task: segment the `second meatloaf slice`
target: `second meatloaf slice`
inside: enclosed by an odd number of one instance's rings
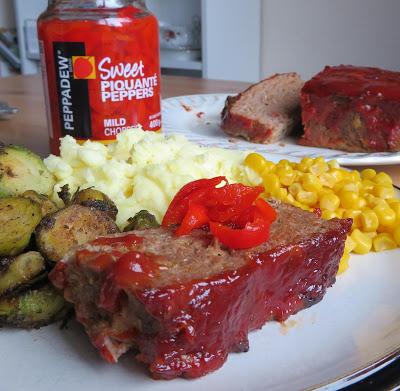
[[[353,152],[393,152],[400,151],[400,72],[396,72],[369,67],[342,66],[328,66],[305,84],[301,93],[302,117],[304,128],[304,135],[300,140],[300,144],[310,146],[331,148]]]
[[[280,140],[301,124],[300,105],[300,91],[304,83],[297,73],[286,73],[284,74],[276,74],[271,77],[251,86],[246,90],[236,96],[228,97],[224,108],[222,112],[222,122],[221,127],[227,134],[242,137],[252,142],[269,144]]]
[[[277,219],[271,226],[270,238],[266,243],[249,250],[232,251],[219,245],[208,232],[199,230],[188,236],[175,237],[172,231],[161,228],[137,231],[98,239],[80,247],[66,259],[58,263],[50,278],[58,288],[63,289],[65,298],[74,304],[77,318],[84,326],[93,344],[107,361],[115,363],[120,355],[133,347],[137,352],[137,359],[148,364],[154,377],[170,379],[178,376],[191,377],[202,376],[222,366],[230,351],[242,352],[248,350],[248,331],[260,328],[269,320],[283,321],[291,315],[321,300],[329,286],[334,283],[347,234],[351,226],[351,220],[322,220],[312,213],[276,201]]]

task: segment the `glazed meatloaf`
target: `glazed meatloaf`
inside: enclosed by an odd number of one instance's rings
[[[324,221],[314,214],[285,204],[273,202],[278,214],[277,220],[272,224],[269,241],[251,250],[229,250],[220,246],[207,231],[198,230],[190,235],[177,237],[169,230],[161,228],[137,231],[101,238],[79,247],[64,260],[58,263],[50,277],[57,288],[63,289],[66,300],[74,304],[78,321],[83,324],[92,342],[105,360],[113,363],[127,350],[134,349],[138,360],[148,364],[153,377],[168,379],[181,376],[193,378],[204,375],[222,366],[229,352],[243,352],[249,350],[248,331],[261,328],[265,322],[272,320],[283,321],[293,314],[320,301],[328,288],[334,283],[347,234],[351,226],[351,219]]]
[[[229,135],[242,137],[252,142],[269,144],[280,140],[301,124],[300,105],[300,91],[304,83],[298,74],[294,73],[287,73],[283,74],[276,74],[271,77],[251,86],[246,90],[236,96],[232,96],[228,97],[221,115],[222,119],[221,127]]]
[[[354,152],[367,152],[400,151],[400,72],[395,72],[368,67],[342,66],[328,66],[304,85],[301,94],[302,118],[304,129],[304,135],[299,142],[304,145],[330,148]]]

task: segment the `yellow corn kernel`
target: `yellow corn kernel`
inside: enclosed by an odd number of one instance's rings
[[[267,162],[265,158],[261,155],[257,153],[249,153],[251,154],[247,155],[244,161],[244,164],[252,169],[256,172],[260,174],[265,168],[267,164],[265,163]]]
[[[367,203],[365,198],[361,197],[359,197],[358,202],[358,209],[362,209],[361,210],[367,206]]]
[[[263,176],[269,173],[274,173],[276,169],[276,164],[270,161],[266,160],[264,168],[262,172],[261,171],[261,176]]]
[[[297,167],[298,169],[299,170],[303,172],[308,172],[309,167],[313,164],[314,160],[313,159],[309,157],[304,157],[300,162]]]
[[[320,164],[326,164],[324,163],[328,164],[327,163],[324,157],[323,156],[319,156],[315,158],[313,163]]]
[[[286,202],[292,204],[294,204],[295,200],[295,199],[292,194],[289,193],[286,198]]]
[[[396,216],[396,219],[399,223],[400,225],[400,201],[396,202],[392,202],[389,204],[391,209],[395,212]]]
[[[369,236],[362,232],[358,229],[354,229],[352,233],[351,232],[351,237],[354,241],[356,244],[353,251],[358,254],[365,254],[369,252],[371,250],[372,246],[372,240]]]
[[[332,169],[327,172],[334,177],[336,182],[341,182],[339,181],[343,180],[344,176],[343,172],[346,172],[343,169],[335,168]]]
[[[359,192],[361,182],[348,182],[346,181],[341,188],[341,191],[348,191],[356,193],[360,193]]]
[[[277,175],[273,173],[270,173],[263,175],[263,182],[265,189],[265,191],[271,194],[276,190],[280,188],[280,183],[279,179]]]
[[[365,232],[366,236],[367,235],[372,239],[373,239],[379,234],[376,232]]]
[[[349,191],[343,190],[345,191],[341,191],[339,195],[341,206],[346,209],[356,209],[358,206],[359,202],[359,198],[357,194],[351,191]]]
[[[379,172],[374,178],[371,179],[377,184],[389,186],[391,186],[393,185],[392,178],[387,174],[383,172]]]
[[[359,191],[361,195],[372,193],[375,186],[375,183],[368,179],[364,179],[366,180],[362,180],[360,185],[360,189]]]
[[[324,210],[334,211],[339,207],[340,203],[340,199],[337,195],[333,194],[325,194],[321,196],[320,201],[320,208]]]
[[[394,239],[399,247],[400,247],[400,225],[399,225],[394,229],[393,234]]]
[[[288,194],[287,189],[283,188],[279,188],[271,192],[272,197],[274,197],[274,198],[282,201],[286,199]]]
[[[342,218],[345,211],[346,210],[342,208],[338,208],[335,212],[335,213],[338,218]]]
[[[334,211],[327,210],[323,210],[321,214],[321,217],[326,220],[329,220],[334,218],[337,217]]]
[[[292,184],[291,184],[288,189],[291,195],[292,194],[295,198],[299,192],[303,190],[303,188],[300,183],[296,182]]]
[[[281,185],[282,184],[285,186],[289,186],[295,181],[296,175],[295,171],[289,166],[287,167],[283,167],[277,168],[276,173],[276,175],[278,175]]]
[[[317,194],[313,192],[301,190],[298,193],[296,196],[297,201],[307,206],[310,206],[315,205],[318,200]]]
[[[318,176],[328,171],[329,169],[329,167],[327,163],[326,162],[316,161],[320,158],[317,158],[314,163],[309,168],[310,173],[311,173]]]
[[[330,168],[340,168],[340,166],[338,162],[336,161],[338,160],[331,160],[327,162],[329,163],[328,164]]]
[[[308,173],[303,176],[302,181],[302,185],[305,190],[311,192],[318,192],[322,187],[322,186],[317,176],[313,174],[309,173]]]
[[[391,235],[387,233],[379,233],[372,241],[374,251],[378,252],[387,250],[394,249],[397,247],[397,243]]]
[[[373,193],[376,197],[383,199],[386,199],[391,198],[395,196],[395,192],[393,187],[391,186],[378,184],[374,186]]]
[[[340,261],[338,270],[337,274],[339,275],[346,271],[348,269],[349,265],[349,263],[348,262],[350,257],[349,252],[348,252],[345,250]]]
[[[348,183],[348,182],[344,180],[340,180],[335,183],[333,187],[333,191],[338,194],[340,192],[344,185]]]
[[[368,168],[361,171],[361,178],[364,180],[369,180],[373,179],[376,175],[376,171],[373,169]]]
[[[330,194],[335,194],[333,190],[329,188],[325,187],[322,187],[318,192],[318,194],[321,198],[323,195]]]
[[[361,177],[360,172],[356,170],[352,170],[350,173],[350,178],[355,182],[361,182]]]
[[[328,173],[324,173],[319,176],[320,183],[324,186],[328,187],[329,188],[333,188],[334,184],[335,186],[336,181],[335,177],[332,174]]]
[[[345,242],[345,251],[349,252],[349,253],[353,251],[356,245],[356,243],[352,238],[349,234]]]
[[[284,159],[283,159],[279,161],[276,166],[278,167],[276,168],[289,168],[290,166],[290,162],[288,160]]]
[[[366,232],[372,232],[376,231],[379,225],[379,221],[377,216],[375,212],[371,209],[367,209],[367,210],[362,211],[360,215],[361,226],[363,231]]]
[[[372,208],[378,205],[383,200],[381,200],[373,195],[371,194],[365,194],[364,196],[366,200],[368,206]]]
[[[396,220],[396,213],[388,206],[383,205],[385,204],[379,204],[373,208],[373,210],[376,214],[378,218],[380,226],[386,227],[394,225]]]

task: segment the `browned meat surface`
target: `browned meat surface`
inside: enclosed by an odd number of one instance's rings
[[[228,135],[239,136],[253,142],[266,144],[275,142],[282,139],[300,125],[300,91],[304,83],[298,74],[294,73],[286,73],[284,74],[276,74],[271,77],[251,86],[246,90],[236,96],[228,97],[224,108],[222,112],[222,122],[221,127]]]

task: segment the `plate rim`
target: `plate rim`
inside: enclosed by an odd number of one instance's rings
[[[320,383],[306,389],[308,391],[313,391],[335,389],[345,387],[356,384],[361,381],[383,369],[400,358],[400,346],[390,352],[385,354],[376,360],[372,361],[365,365],[343,376],[339,376],[333,379],[326,382]]]

